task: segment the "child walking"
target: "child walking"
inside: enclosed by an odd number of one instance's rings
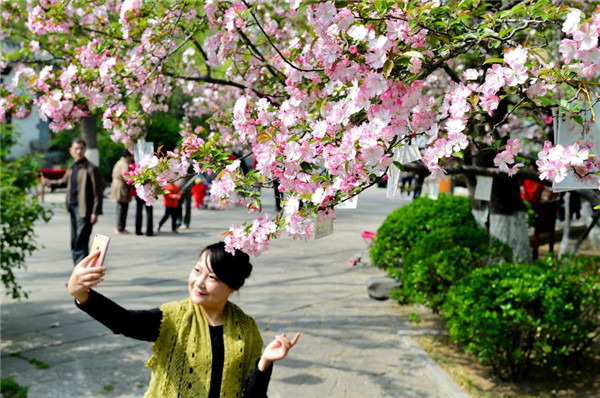
[[[157,231],[160,232],[162,225],[166,222],[169,217],[171,217],[172,227],[172,232],[177,234],[177,227],[176,223],[177,219],[179,204],[179,200],[181,196],[179,187],[171,183],[167,184],[167,190],[168,192],[163,195],[163,203],[165,207],[165,213],[159,223]]]
[[[196,177],[194,181],[194,185],[191,192],[194,199],[194,205],[196,209],[199,209],[201,205],[204,209],[205,207],[204,198],[208,189],[209,188],[205,185],[200,177]]]

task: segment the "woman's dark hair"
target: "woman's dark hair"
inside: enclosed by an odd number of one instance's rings
[[[208,246],[201,252],[200,257],[203,253],[208,251],[208,255],[209,263],[213,273],[223,282],[227,284],[231,289],[237,290],[243,286],[245,281],[250,275],[253,267],[249,261],[249,255],[241,251],[237,250],[234,255],[225,251],[225,243],[222,241]]]

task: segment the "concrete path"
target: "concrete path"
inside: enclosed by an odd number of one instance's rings
[[[347,261],[365,246],[359,234],[365,230],[376,230],[388,213],[408,201],[385,199],[385,189],[371,188],[360,195],[357,210],[339,210],[334,235],[308,242],[296,241],[283,237],[273,242],[270,251],[254,260],[254,274],[233,300],[257,320],[265,341],[270,341],[276,333],[301,331],[302,337],[287,359],[276,364],[269,390],[271,398],[286,397],[462,397],[467,396],[448,375],[409,337],[415,333],[409,322],[408,310],[391,301],[373,301],[366,295],[365,280],[372,276],[383,276],[383,272],[370,266],[350,267]],[[31,293],[28,300],[17,302],[3,297],[1,312],[1,378],[13,377],[21,386],[29,386],[29,397],[138,397],[143,395],[149,380],[149,371],[144,365],[151,351],[151,344],[117,336],[76,308],[66,292],[65,283],[72,268],[69,246],[69,222],[61,207],[64,191],[46,195],[47,205],[55,207],[55,215],[49,223],[37,225],[38,242],[45,246],[28,259],[28,271],[17,274],[21,283]],[[166,231],[155,237],[115,234],[115,203],[106,199],[105,212],[92,232],[110,235],[112,239],[106,262],[108,272],[105,281],[97,290],[129,309],[143,309],[155,307],[165,302],[184,298],[187,293],[187,276],[202,247],[221,239],[221,234],[232,224],[249,217],[242,208],[225,211],[196,211],[193,215],[191,228],[176,235]],[[30,362],[32,358],[51,365],[46,369],[40,369]],[[163,215],[163,207],[155,207],[155,223]],[[133,230],[134,211],[129,210],[128,229]],[[267,200],[266,208],[274,208]]]

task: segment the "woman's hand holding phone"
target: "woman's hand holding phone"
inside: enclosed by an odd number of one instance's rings
[[[86,257],[79,263],[74,268],[68,283],[68,293],[72,296],[81,304],[87,302],[89,295],[89,288],[97,285],[102,282],[106,269],[102,266],[94,266],[98,257],[101,253],[98,249]]]

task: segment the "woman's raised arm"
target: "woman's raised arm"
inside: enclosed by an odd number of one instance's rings
[[[296,334],[291,341],[287,339],[285,333],[281,334],[282,335],[277,335],[273,341],[266,347],[260,359],[258,364],[258,368],[260,371],[264,371],[270,366],[272,362],[284,359],[287,355],[288,351],[296,344],[300,336],[300,333],[296,333]]]

